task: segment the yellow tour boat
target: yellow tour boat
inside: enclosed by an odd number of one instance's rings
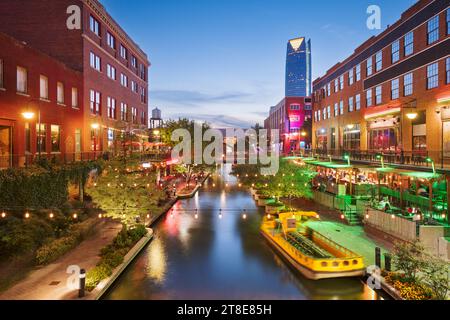
[[[365,271],[364,263],[362,257],[313,230],[307,227],[301,225],[301,221],[306,217],[318,217],[317,213],[313,212],[300,212],[295,212],[281,213],[277,216],[267,215],[264,219],[261,229],[261,233],[274,248],[295,268],[306,277],[310,279],[316,280],[328,278],[347,277],[354,277],[363,276]]]

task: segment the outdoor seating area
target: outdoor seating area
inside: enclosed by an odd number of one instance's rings
[[[348,162],[333,162],[330,155],[330,161],[323,161],[313,158],[302,158],[303,163],[314,168],[318,174],[313,178],[312,185],[315,190],[333,195],[337,198],[342,197],[350,197],[349,203],[354,204],[361,200],[374,209],[386,212],[392,215],[396,215],[412,221],[416,221],[424,225],[449,225],[448,190],[446,175],[433,172],[415,171],[386,167],[373,167],[365,165],[358,165]]]

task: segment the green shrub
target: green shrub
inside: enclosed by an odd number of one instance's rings
[[[51,242],[47,245],[45,245],[38,249],[36,253],[36,261],[39,265],[43,265],[51,263],[64,254],[75,247],[79,242],[78,237],[74,235],[75,236],[70,236],[57,239]]]
[[[86,277],[86,288],[88,291],[92,291],[102,280],[107,278],[108,277],[112,274],[112,268],[107,265],[103,264],[101,264],[88,271]]]

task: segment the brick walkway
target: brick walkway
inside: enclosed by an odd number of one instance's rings
[[[74,249],[53,263],[49,265],[35,269],[24,279],[11,288],[0,294],[0,300],[64,300],[77,298],[78,291],[68,289],[66,285],[67,280],[70,275],[66,273],[67,266],[76,265],[87,270],[91,269],[97,264],[100,259],[99,254],[101,249],[112,242],[122,227],[120,222],[105,220],[97,226],[97,229],[94,235],[84,241]]]

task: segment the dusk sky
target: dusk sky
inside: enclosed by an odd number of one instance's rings
[[[150,71],[150,109],[159,106],[165,119],[184,117],[210,122],[214,127],[248,127],[258,122],[262,124],[268,113],[269,107],[276,104],[283,98],[286,46],[289,39],[302,36],[312,39],[313,80],[323,74],[326,70],[352,53],[354,49],[371,36],[380,33],[366,28],[366,8],[373,3],[381,7],[383,29],[397,20],[402,12],[416,2],[412,0],[378,0],[374,1],[358,0],[335,1],[267,0],[100,0],[111,14],[147,53],[152,64]]]

